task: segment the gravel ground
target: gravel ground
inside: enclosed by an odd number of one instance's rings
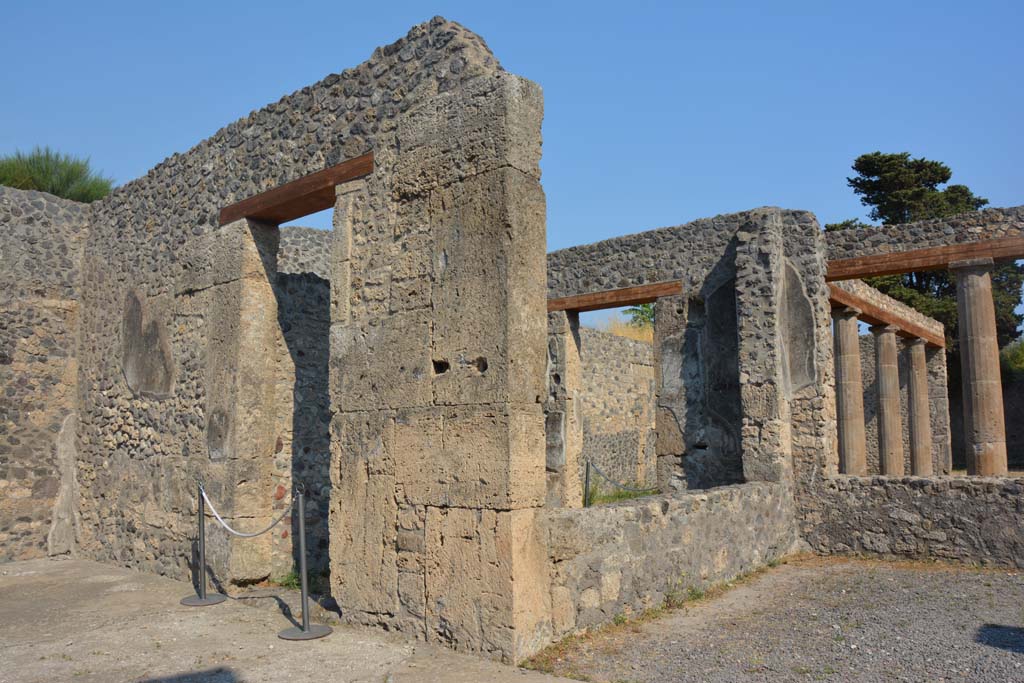
[[[979,570],[944,565],[813,558],[795,561],[767,572],[715,598],[696,603],[654,619],[614,627],[575,640],[547,653],[554,673],[584,680],[621,682],[712,681],[1024,681],[1024,574],[1002,570]]]

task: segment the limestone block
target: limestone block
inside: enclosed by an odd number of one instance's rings
[[[332,593],[340,604],[351,610],[369,613],[396,613],[398,608],[398,572],[396,552],[397,506],[395,499],[395,479],[391,474],[371,473],[371,463],[379,459],[375,447],[384,448],[388,426],[373,413],[338,416],[334,431],[342,438],[332,439],[332,462],[337,463],[333,469],[330,516]]]
[[[546,328],[544,273],[544,198],[538,182],[515,170],[506,168],[475,177],[431,195],[435,262],[433,297],[434,322],[433,357],[444,371],[435,372],[434,389],[438,402],[454,404],[502,402],[533,403],[545,394]]]
[[[331,326],[330,378],[331,394],[338,409],[346,411],[411,407],[431,404],[432,399],[431,384],[432,367],[430,351],[431,319],[428,311],[412,311],[394,314],[374,324],[364,326],[337,324]]]
[[[441,94],[406,114],[398,122],[398,147],[400,151],[395,178],[395,191],[403,195],[416,195],[508,165],[538,180],[541,149],[540,126],[543,115],[543,99],[540,86],[506,72],[474,79],[458,91]]]
[[[407,502],[412,504],[507,509],[543,505],[544,479],[543,416],[539,406],[512,409],[467,406],[439,411],[435,408],[401,410],[396,419],[394,457],[396,478],[402,485]]]
[[[195,239],[186,242],[181,254],[181,269],[175,281],[175,293],[180,295],[245,278],[252,277],[270,280],[277,271],[277,255],[279,244],[279,232],[277,227],[245,219],[240,219]]]
[[[550,602],[543,548],[538,541],[534,510],[499,511],[430,507],[427,516],[427,563],[426,568],[427,640],[446,644],[456,649],[480,652],[508,661],[515,661],[536,651],[550,636]]]

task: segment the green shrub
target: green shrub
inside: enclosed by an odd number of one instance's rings
[[[113,181],[90,169],[89,160],[58,153],[48,148],[37,147],[27,154],[17,151],[11,155],[0,157],[0,185],[26,190],[36,190],[67,199],[82,202],[92,202],[109,194],[113,187]]]

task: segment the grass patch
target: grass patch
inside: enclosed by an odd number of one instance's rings
[[[590,489],[589,496],[590,506],[613,503],[628,500],[651,496],[659,494],[658,489],[640,489],[633,491],[629,491],[609,486],[609,490],[605,490],[597,483],[592,483]]]
[[[279,586],[288,589],[296,590],[301,588],[301,579],[297,572],[293,569],[286,575],[270,580],[271,585]]]

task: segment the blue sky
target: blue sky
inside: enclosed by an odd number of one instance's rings
[[[588,3],[526,2],[233,3],[209,1],[201,3],[11,2],[5,7],[4,68],[0,74],[0,154],[44,144],[85,157],[120,183],[138,176],[174,152],[183,152],[224,125],[299,88],[367,59],[374,47],[396,40],[412,25],[439,13],[481,34],[507,69],[540,83],[545,93],[543,181],[548,201],[548,247],[553,249],[768,204],[813,210],[824,223],[865,214],[844,181],[854,157],[869,150],[905,151],[947,162],[959,181],[999,206],[1024,205],[1024,137],[1021,133],[1024,4],[1008,2],[790,2]]]

